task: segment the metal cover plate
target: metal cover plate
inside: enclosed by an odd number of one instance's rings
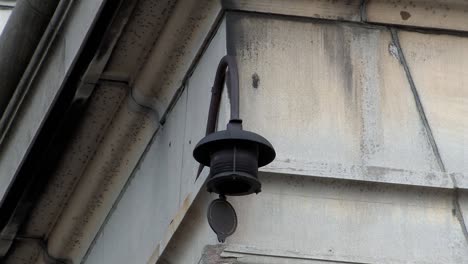
[[[212,201],[208,208],[208,216],[207,214],[209,224],[213,231],[217,234],[219,242],[224,242],[227,237],[231,235],[236,231],[237,225],[237,216],[235,211],[231,204],[224,199],[220,198]]]

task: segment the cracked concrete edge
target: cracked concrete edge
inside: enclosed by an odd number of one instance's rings
[[[198,264],[234,264],[238,263],[237,258],[231,257],[222,257],[221,254],[223,253],[227,246],[224,244],[220,244],[216,245],[209,245],[205,246],[204,250],[203,250],[201,258]]]

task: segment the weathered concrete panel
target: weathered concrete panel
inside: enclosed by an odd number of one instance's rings
[[[106,85],[101,85],[96,88],[86,109],[83,120],[77,128],[75,133],[70,141],[69,150],[62,156],[55,173],[49,180],[49,182],[36,205],[30,212],[30,221],[23,226],[23,234],[32,237],[39,237],[49,233],[66,204],[69,198],[72,194],[68,188],[62,186],[72,186],[69,188],[74,188],[87,167],[82,164],[88,164],[94,155],[98,147],[97,142],[101,142],[104,137],[114,115],[128,93],[125,88]]]
[[[207,169],[197,181],[195,181],[198,164],[193,161],[192,154],[193,148],[204,135],[211,91],[211,86],[213,81],[217,63],[226,52],[225,33],[225,27],[224,22],[204,54],[186,85],[185,89],[168,115],[167,120],[154,137],[123,193],[115,209],[110,215],[94,245],[89,252],[86,263],[155,263],[176,230],[199,191],[207,175]],[[135,223],[135,216],[138,216],[139,221]]]
[[[382,23],[406,25],[414,26],[468,31],[468,3],[463,0],[390,0],[369,0],[366,9],[367,21]]]
[[[160,239],[164,234],[165,229],[170,223],[172,217],[176,214],[179,202],[180,180],[182,149],[185,121],[186,101],[184,92],[179,103],[174,109],[170,119],[164,127],[159,128],[158,133],[135,172],[117,206],[113,212],[112,216],[105,225],[101,234],[91,252],[86,263],[146,263]],[[139,217],[135,223],[135,216]]]
[[[197,263],[206,244],[215,244],[216,239],[206,222],[206,206],[214,196],[203,193],[193,202],[207,175],[205,168],[199,181],[194,181],[198,165],[192,158],[193,147],[204,134],[211,86],[216,65],[225,51],[225,35],[228,43],[228,52],[237,56],[241,80],[241,114],[246,128],[260,133],[273,142],[279,158],[262,173],[263,191],[260,195],[230,198],[239,215],[239,227],[221,254],[222,263],[458,263],[464,263],[468,256],[468,248],[455,203],[453,190],[385,184],[381,182],[453,188],[450,177],[439,168],[401,62],[401,56],[387,28],[343,23],[320,23],[316,21],[248,14],[229,14],[227,36],[221,28],[185,85],[185,89],[150,146],[133,178],[90,252],[86,263],[156,263]],[[228,106],[224,97],[219,125],[224,128]],[[303,177],[296,175],[334,177],[338,180]],[[363,183],[344,179],[375,181],[381,183]]]
[[[213,26],[217,21],[221,12],[221,5],[219,1],[203,0],[187,0],[185,1],[178,1],[173,11],[178,16],[171,16],[162,32],[147,58],[144,66],[135,78],[133,86],[133,93],[134,97],[138,103],[149,107],[153,109],[160,115],[164,114],[177,91],[184,83],[186,75],[197,56]]]
[[[176,2],[176,0],[165,1],[141,0],[138,3],[133,14],[129,19],[128,23],[114,50],[109,62],[105,70],[105,75],[113,75],[126,76],[127,80],[133,80],[135,76],[141,69],[156,40],[160,35],[166,25],[168,18],[172,13]]]
[[[105,222],[107,214],[112,208],[143,153],[156,129],[156,125],[147,112],[133,109],[132,101],[127,97],[125,102],[120,106],[96,151],[94,157],[90,160],[59,218],[48,236],[48,252],[57,258],[68,259],[74,262],[80,262],[93,241],[101,226]]]
[[[171,263],[185,263],[189,264],[196,263],[205,263],[199,259],[205,259],[207,264],[214,259],[220,259],[212,254],[202,255],[206,245],[213,245],[217,244],[217,237],[211,230],[206,219],[206,209],[210,201],[218,198],[214,195],[211,195],[206,192],[202,191],[194,201],[182,223],[177,230],[164,252],[160,252],[161,257],[156,263],[160,264]]]
[[[264,185],[262,194],[245,197],[235,197],[229,198],[238,213],[239,225],[235,234],[227,240],[226,248],[221,255],[225,257],[226,263],[237,257],[239,261],[231,263],[315,263],[313,261],[331,261],[342,263],[464,263],[468,258],[468,246],[457,218],[453,213],[453,192],[449,190],[345,181],[329,180],[295,176],[263,174],[261,178]],[[190,212],[163,257],[171,263],[197,263],[195,262],[178,262],[199,256],[199,252],[184,252],[192,247],[200,248],[199,243],[208,243],[213,235],[207,228],[205,214],[210,197],[202,195]],[[294,259],[309,260],[302,262],[294,262]]]
[[[468,44],[468,38],[445,35],[434,35],[406,32],[400,32],[399,36],[401,44],[403,50],[426,115],[443,161],[447,171],[468,173]]]
[[[272,142],[278,153],[277,159],[267,169],[273,172],[275,167],[289,168],[286,163],[321,164],[316,172],[322,174],[323,166],[327,167],[330,173],[339,172],[341,167],[364,166],[366,174],[358,176],[363,180],[375,178],[372,174],[380,171],[366,167],[383,168],[382,173],[387,169],[406,170],[416,172],[439,172],[437,164],[415,104],[413,96],[390,33],[386,28],[374,27],[370,28],[344,23],[318,23],[314,21],[289,20],[267,16],[247,14],[228,14],[228,34],[229,52],[236,55],[239,62],[241,93],[241,116],[245,121],[245,128],[259,132]],[[298,168],[291,166],[288,172],[295,174]],[[312,170],[306,174],[317,175]]]
[[[285,15],[311,17],[324,19],[360,21],[360,12],[361,0],[339,1],[304,0],[254,0],[222,0],[223,7],[229,10],[237,10],[259,12]]]
[[[180,199],[183,200],[190,195],[193,199],[198,192],[200,183],[205,181],[208,171],[206,167],[198,180],[196,185],[194,184],[199,165],[193,158],[192,154],[194,148],[200,139],[204,137],[206,132],[206,124],[208,116],[208,111],[211,98],[211,88],[213,84],[217,65],[223,56],[226,55],[226,25],[223,20],[216,35],[211,42],[208,49],[197,65],[192,75],[187,83],[186,88],[188,94],[187,101],[187,106],[185,130],[182,176]],[[219,125],[224,127],[223,116],[221,112]],[[223,103],[222,110],[225,110],[227,105]]]
[[[235,199],[235,207],[238,212],[240,226],[237,233],[231,238],[230,243],[245,244],[262,248],[293,250],[314,255],[330,256],[330,260],[342,260],[369,263],[461,263],[468,258],[468,248],[457,218],[452,214],[453,204],[453,194],[448,191],[410,187],[352,183],[344,181],[323,181],[300,177],[283,177],[278,176],[262,178],[265,185],[262,195]],[[290,239],[277,240],[273,238],[286,236]]]

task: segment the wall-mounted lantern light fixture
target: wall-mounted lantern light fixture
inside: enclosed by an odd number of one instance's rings
[[[239,85],[237,65],[235,59],[230,56],[224,56],[221,60],[218,66],[213,87],[206,132],[206,136],[198,143],[193,152],[194,158],[201,164],[199,174],[204,165],[210,167],[210,172],[207,184],[207,190],[224,196],[238,196],[261,192],[261,184],[257,176],[259,167],[265,166],[274,160],[276,154],[274,149],[270,142],[260,135],[242,129],[242,121],[239,117]],[[221,131],[215,132],[223,87],[227,74],[227,84],[230,103],[230,120],[227,125],[227,129]]]
[[[233,206],[226,201],[226,196],[238,196],[259,193],[261,189],[261,184],[257,176],[259,167],[265,166],[274,160],[276,153],[270,142],[263,137],[255,133],[243,130],[242,121],[239,117],[239,85],[237,65],[235,59],[229,56],[224,56],[218,66],[213,87],[207,123],[206,135],[196,146],[193,152],[194,157],[200,164],[197,179],[205,165],[210,168],[207,184],[207,191],[219,194],[220,198],[213,201],[208,208],[208,221],[212,229],[217,234],[219,242],[224,242],[226,238],[234,233],[237,227],[237,216]],[[230,119],[225,130],[215,132],[223,87],[227,74],[227,85],[230,102]]]

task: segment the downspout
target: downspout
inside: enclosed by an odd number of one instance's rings
[[[0,145],[27,91],[39,68],[39,66],[47,55],[47,52],[57,34],[57,30],[63,21],[66,13],[71,5],[72,0],[19,0],[16,5],[0,37],[0,79],[3,83],[0,87]]]

